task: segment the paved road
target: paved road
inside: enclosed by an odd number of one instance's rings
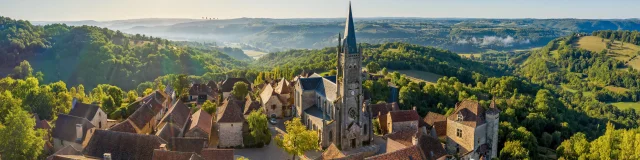
[[[284,150],[280,149],[276,144],[274,139],[273,139],[278,133],[275,129],[276,126],[284,128],[283,121],[284,120],[280,119],[279,120],[277,125],[270,125],[269,127],[271,132],[273,136],[271,142],[270,144],[261,148],[257,148],[235,149],[234,152],[235,156],[236,154],[236,158],[239,156],[243,156],[252,160],[291,160],[292,156],[287,154]]]

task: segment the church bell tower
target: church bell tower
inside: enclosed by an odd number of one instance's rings
[[[363,126],[366,130],[371,128],[365,127],[371,123],[365,123],[371,119],[363,117],[363,106],[362,73],[362,54],[361,50],[357,45],[351,7],[350,3],[343,37],[338,36],[339,43],[337,49],[338,62],[337,71],[338,72],[337,79],[337,92],[339,111],[337,120],[338,124],[337,129],[338,136],[337,134],[336,144],[343,150],[349,150],[361,147],[364,141],[368,140],[368,131],[363,130]]]

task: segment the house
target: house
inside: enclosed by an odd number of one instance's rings
[[[85,157],[94,157],[102,159],[106,153],[110,154],[111,159],[153,159],[153,151],[156,149],[160,149],[160,146],[168,143],[159,137],[154,135],[138,134],[112,131],[108,130],[94,130],[92,135],[86,139],[83,143],[84,148],[82,152]]]
[[[204,160],[201,156],[195,153],[191,152],[186,152],[172,151],[160,149],[155,149],[153,152],[153,156],[152,160]]]
[[[133,132],[135,129],[135,133],[144,134],[148,134],[156,132],[158,130],[157,125],[164,115],[168,110],[167,106],[169,102],[167,98],[160,91],[156,91],[146,96],[135,102],[137,109],[125,120],[109,129],[109,130],[123,132]]]
[[[223,96],[223,99],[227,99],[233,89],[233,86],[238,82],[243,82],[247,84],[248,86],[249,91],[251,91],[251,84],[247,79],[243,78],[227,78],[225,81],[224,80],[220,86],[220,91],[218,92],[222,92]]]
[[[243,146],[243,139],[242,134],[243,124],[245,120],[242,111],[240,107],[237,103],[235,103],[231,100],[226,100],[223,105],[219,107],[217,114],[217,119],[216,121],[218,137],[219,137],[218,142],[218,147],[223,148],[235,147],[239,146]]]
[[[282,118],[286,116],[291,116],[291,109],[289,100],[290,98],[290,89],[288,85],[288,81],[282,79],[277,85],[275,89],[270,85],[265,85],[260,95],[261,100],[261,104],[265,112],[268,117],[273,118]]]
[[[217,93],[219,91],[219,87],[217,82],[213,81],[208,81],[208,83],[206,85],[210,88],[215,92]]]
[[[72,104],[72,108],[68,115],[85,118],[88,120],[95,126],[99,129],[106,129],[108,128],[107,121],[107,115],[100,107],[96,105],[86,104],[79,102],[74,97]]]
[[[188,152],[192,152],[200,154],[203,149],[208,147],[207,143],[207,139],[203,138],[195,137],[174,137],[169,139],[168,143],[167,148],[168,149],[172,151]]]
[[[222,149],[208,148],[201,151],[201,157],[207,160],[234,160],[234,150],[230,149]]]
[[[444,115],[432,112],[428,112],[426,116],[424,117],[423,121],[429,125],[433,128],[433,133],[435,133],[435,136],[433,137],[444,137],[448,134],[446,133],[447,127],[447,119]]]
[[[166,124],[158,130],[155,135],[163,139],[164,140],[169,142],[171,138],[178,137],[182,137],[183,130],[182,130],[181,126],[179,126],[175,123],[168,123]]]
[[[85,118],[78,117],[64,114],[58,114],[58,118],[55,123],[55,126],[52,131],[52,135],[53,141],[54,151],[57,151],[67,146],[72,146],[77,149],[83,149],[82,142],[88,134],[90,129],[95,128],[95,127],[90,121]]]
[[[185,134],[185,137],[198,137],[202,138],[209,139],[210,134],[211,132],[212,120],[212,116],[204,110],[200,109],[194,113],[191,117],[191,123],[187,130]]]
[[[244,108],[244,117],[247,118],[251,112],[256,111],[263,111],[265,110],[260,110],[261,106],[261,103],[259,101],[251,100],[253,99],[249,96],[247,96]]]
[[[45,142],[45,144],[43,148],[43,154],[48,154],[53,153],[54,149],[53,145],[50,141],[51,133],[52,132],[50,124],[45,120],[41,120],[38,115],[35,112],[33,116],[35,123],[34,129],[40,129],[45,131],[45,133],[42,138]]]
[[[45,159],[47,160],[60,159],[55,157],[59,155],[61,155],[59,156],[65,155],[82,156],[82,152],[73,147],[74,146],[68,145],[70,146],[66,146],[49,156]]]
[[[419,122],[421,119],[416,110],[397,110],[399,111],[394,111],[388,112],[386,118],[384,118],[380,119],[380,124],[383,131],[383,133],[391,133],[400,131],[405,130],[415,130],[419,128]],[[383,121],[383,119],[385,120],[387,121]],[[382,123],[385,122],[387,123]]]
[[[488,159],[497,158],[498,131],[499,123],[499,116],[500,110],[495,107],[495,102],[492,101],[491,105],[486,109],[481,106],[477,101],[466,100],[456,104],[455,111],[447,117],[446,142],[446,149],[449,154],[457,155],[463,159],[478,159],[481,157]]]
[[[367,160],[425,160],[427,159],[424,154],[421,148],[417,145],[414,145],[409,147],[398,150],[394,152],[387,153],[366,158],[364,159]]]
[[[362,160],[364,159],[364,155],[362,154],[350,154],[340,150],[335,144],[332,144],[322,153],[321,158],[321,159],[326,160]]]
[[[170,123],[174,123],[175,124],[182,130],[187,127],[187,125],[191,119],[191,112],[190,108],[185,105],[181,100],[177,100],[168,111],[167,110],[164,116],[160,121],[158,125],[158,128],[160,128],[166,124]]]
[[[208,100],[212,101],[216,101],[218,96],[218,93],[216,92],[207,85],[205,84],[201,84],[195,83],[197,84],[192,84],[192,85],[189,90],[189,101],[200,103],[202,103]]]
[[[395,111],[400,110],[399,107],[398,103],[394,102],[392,103],[384,103],[374,104],[370,105],[372,117],[377,118],[382,115],[385,116],[391,111]]]

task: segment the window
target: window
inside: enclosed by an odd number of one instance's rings
[[[463,121],[463,116],[460,114],[458,114],[457,117],[457,121]]]
[[[100,121],[99,124],[99,128],[103,128],[100,126],[102,126]]]
[[[457,137],[461,137],[462,139],[462,130],[461,129],[457,129],[456,135]]]
[[[368,134],[367,125],[368,124],[364,124],[363,130],[364,129],[362,133],[365,135]]]
[[[333,140],[333,133],[331,130],[329,133],[329,141],[332,142]]]
[[[276,105],[272,105],[271,107],[273,111],[274,110],[276,109]]]

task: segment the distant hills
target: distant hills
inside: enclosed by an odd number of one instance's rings
[[[636,19],[476,19],[454,18],[389,18],[356,18],[358,37],[359,42],[378,44],[388,42],[404,42],[422,45],[433,46],[458,52],[480,52],[488,50],[504,50],[523,49],[543,46],[553,39],[568,35],[574,32],[591,32],[597,30],[640,30],[640,20]],[[93,25],[122,31],[126,33],[152,35],[174,40],[210,42],[222,42],[243,43],[260,49],[264,51],[279,51],[289,49],[317,49],[337,45],[337,34],[343,31],[344,19],[340,18],[273,19],[263,18],[239,18],[237,19],[212,20],[190,19],[139,19],[97,22],[99,21],[90,21],[64,22],[69,25]],[[34,22],[34,24],[46,24],[55,22]]]

